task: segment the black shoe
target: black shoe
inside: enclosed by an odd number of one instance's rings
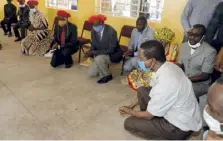
[[[68,64],[70,65],[65,65],[65,68],[71,68],[73,64]]]
[[[5,36],[8,35],[6,31],[4,34]]]
[[[12,33],[10,32],[9,31],[8,37],[12,37]]]
[[[112,75],[108,75],[110,76],[106,76],[97,81],[98,84],[102,84],[107,83],[113,79]]]
[[[22,38],[18,38],[14,41],[17,42],[18,42],[22,40]]]

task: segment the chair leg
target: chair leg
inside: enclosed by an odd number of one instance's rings
[[[79,57],[78,61],[80,64],[81,58],[81,56],[82,46],[80,46],[79,51]]]
[[[124,68],[125,60],[126,60],[124,56],[123,59],[121,71],[121,76],[123,76],[124,72]]]

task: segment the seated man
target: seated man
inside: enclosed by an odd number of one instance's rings
[[[127,57],[131,57],[125,62],[124,66],[124,70],[125,72],[129,72],[133,70],[134,69],[138,69],[138,65],[137,61],[138,57],[138,49],[142,43],[149,40],[153,40],[154,38],[154,30],[150,27],[148,26],[146,17],[141,16],[143,17],[139,17],[136,22],[136,28],[132,31],[131,38],[128,50],[124,55]]]
[[[204,110],[204,112],[203,117],[207,124],[210,130],[211,131],[206,131],[203,136],[205,140],[223,140],[223,132],[222,128],[223,118],[223,81],[223,77],[222,77],[216,81],[209,89],[208,94],[208,103]]]
[[[216,50],[208,44],[206,42],[202,41],[206,31],[206,28],[202,25],[197,24],[199,25],[194,25],[192,29],[188,32],[188,42],[182,44],[181,48],[181,52],[178,63],[181,68],[185,71],[185,73],[192,82],[194,91],[197,98],[207,93],[209,87],[211,82],[211,77],[210,77],[213,71],[216,54]]]
[[[193,131],[199,131],[202,126],[202,121],[199,106],[194,93],[191,81],[187,77],[181,69],[174,64],[166,61],[165,51],[163,45],[158,41],[152,40],[142,44],[139,50],[139,59],[138,63],[140,68],[146,72],[152,71],[154,74],[151,80],[151,87],[148,88],[144,87],[140,87],[138,91],[138,99],[137,103],[139,103],[141,111],[133,110],[134,106],[129,107],[129,106],[120,107],[119,109],[121,114],[128,114],[132,116],[126,119],[124,125],[125,129],[137,135],[150,139],[175,140],[182,140],[186,139],[190,136]]]
[[[55,51],[52,57],[51,64],[52,67],[57,67],[57,66],[65,64],[65,68],[69,68],[72,67],[73,64],[72,55],[78,51],[77,38],[77,29],[76,25],[73,24],[68,21],[68,19],[70,16],[70,14],[63,10],[59,10],[57,13],[58,19],[58,24],[55,25],[54,32],[54,38],[53,42],[56,43],[57,43],[58,47]],[[52,45],[51,47],[54,45],[52,44],[50,45]]]
[[[20,7],[18,12],[19,20],[15,26],[14,25],[14,29],[15,37],[18,38],[14,41],[16,42],[20,41],[25,38],[26,30],[30,25],[29,17],[29,13],[30,11],[29,6],[25,4],[25,0],[18,0],[19,4],[19,8]],[[21,34],[20,36],[19,29],[21,29]]]
[[[119,63],[122,59],[122,53],[118,43],[117,34],[116,30],[112,27],[103,23],[106,19],[107,18],[103,15],[97,15],[89,18],[89,22],[93,23],[93,29],[91,35],[92,44],[91,49],[87,54],[88,57],[93,56],[95,56],[94,62],[92,64],[89,70],[89,76],[91,77],[99,75],[100,76],[100,80],[98,82],[99,84],[106,83],[113,79],[113,78],[109,70],[109,64],[114,63]]]
[[[12,0],[7,0],[7,4],[4,7],[4,13],[5,17],[4,18],[1,22],[1,26],[3,30],[5,35],[9,34],[8,35],[10,38],[12,35],[11,28],[11,24],[13,23],[17,23],[17,18],[16,13],[17,9],[15,5],[12,4]],[[7,29],[6,27],[7,24]]]

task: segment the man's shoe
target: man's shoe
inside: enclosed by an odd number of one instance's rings
[[[71,68],[73,64],[68,64],[70,65],[65,65],[65,68]]]
[[[8,35],[6,31],[4,34],[5,36]]]
[[[17,42],[18,42],[22,40],[22,38],[18,38],[14,41]]]
[[[12,33],[10,32],[9,31],[8,37],[12,37]]]
[[[102,84],[107,83],[113,79],[112,75],[108,75],[110,76],[106,76],[97,81],[98,84]]]

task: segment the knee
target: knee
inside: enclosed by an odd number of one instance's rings
[[[132,129],[133,122],[132,117],[127,118],[124,122],[124,127],[125,129],[131,131],[129,130],[133,130]]]
[[[95,57],[95,62],[98,64],[104,63],[105,62],[103,56],[101,55],[99,55]]]
[[[125,72],[129,72],[132,71],[133,67],[126,63],[125,63],[123,67],[123,69]]]

